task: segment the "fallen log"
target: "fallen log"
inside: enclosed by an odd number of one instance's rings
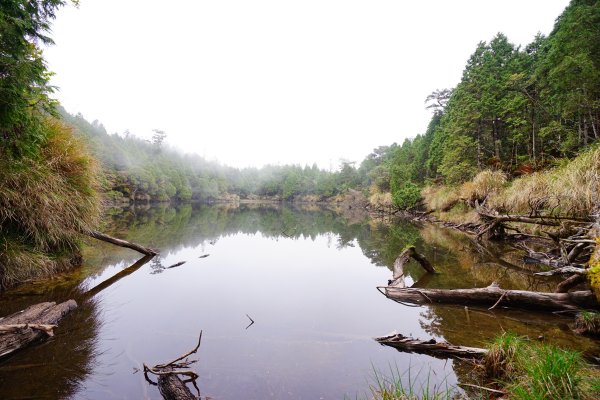
[[[435,289],[383,287],[378,287],[378,290],[385,289],[384,295],[393,300],[415,304],[432,304],[439,303],[469,305],[474,304],[496,306],[500,305],[519,308],[553,310],[577,310],[583,308],[591,308],[598,309],[600,306],[592,292],[588,290],[563,293],[550,293],[519,290],[505,290],[500,287],[495,282],[486,288],[461,289]]]
[[[128,248],[139,252],[146,255],[157,255],[158,251],[154,249],[148,248],[135,243],[129,242],[125,240],[116,238],[106,234],[96,231],[90,231],[86,233],[90,236],[90,237],[116,245],[122,247]]]
[[[8,316],[0,320],[0,357],[6,356],[38,340],[45,339],[53,334],[52,330],[56,325],[64,316],[77,307],[75,300],[69,300],[59,304],[52,302],[46,302],[33,305],[24,310],[18,312]]]
[[[473,347],[457,346],[444,341],[436,341],[435,339],[425,340],[421,340],[399,334],[375,338],[377,342],[383,345],[393,347],[399,351],[420,353],[445,358],[453,358],[457,357],[464,358],[479,358],[483,356],[487,353],[486,349]]]
[[[201,331],[195,348],[170,362],[162,364],[158,364],[152,367],[143,364],[144,374],[146,380],[153,385],[157,385],[161,394],[165,400],[196,400],[200,398],[200,391],[195,381],[199,376],[188,367],[198,360],[188,360],[189,356],[196,353],[200,347],[202,336],[202,331]],[[198,393],[198,396],[193,395],[188,387],[185,385],[187,381],[192,383]],[[149,378],[148,374],[159,376],[156,384]],[[179,376],[188,376],[188,380],[184,382]]]

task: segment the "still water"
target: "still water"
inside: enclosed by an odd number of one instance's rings
[[[407,244],[413,244],[432,261],[441,274],[434,276],[425,275],[415,264],[406,269],[407,285],[450,288],[485,286],[496,280],[504,287],[547,290],[552,283],[534,278],[516,256],[504,248],[479,247],[465,235],[430,225],[372,220],[360,215],[339,215],[329,210],[271,205],[197,206],[137,208],[118,211],[107,217],[106,232],[161,250],[161,255],[142,265],[136,263],[136,252],[91,241],[84,252],[84,267],[49,282],[34,283],[3,294],[0,300],[0,315],[6,315],[41,301],[76,299],[81,306],[61,323],[54,339],[23,351],[0,363],[0,399],[48,398],[83,399],[162,399],[155,386],[148,383],[140,371],[143,363],[151,365],[169,361],[193,348],[202,329],[203,335],[197,363],[192,366],[199,375],[198,385],[203,398],[224,399],[319,399],[370,398],[376,370],[380,375],[401,374],[403,381],[417,387],[452,387],[468,379],[466,368],[453,361],[400,352],[377,344],[372,338],[395,331],[420,338],[441,338],[460,345],[481,346],[504,329],[533,337],[543,336],[555,344],[595,353],[594,342],[572,335],[565,317],[514,311],[475,309],[466,313],[463,307],[437,306],[409,307],[387,299],[375,289],[389,280],[393,261]],[[182,261],[186,263],[175,268],[167,268]]]

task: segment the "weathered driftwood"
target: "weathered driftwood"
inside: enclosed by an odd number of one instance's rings
[[[394,263],[393,270],[393,275],[392,280],[388,280],[388,285],[402,288],[406,286],[404,280],[404,265],[409,262],[410,258],[414,259],[428,272],[433,274],[437,273],[435,269],[427,259],[426,257],[416,252],[416,248],[412,246],[405,249],[396,259]]]
[[[8,316],[0,320],[0,357],[8,355],[38,340],[47,338],[53,334],[52,329],[65,315],[77,307],[75,300],[69,300],[59,304],[52,302],[46,302],[33,305],[24,310],[18,312]]]
[[[582,308],[600,308],[593,293],[589,290],[564,293],[550,293],[519,290],[503,290],[497,284],[493,284],[484,288],[462,289],[428,289],[383,287],[377,288],[385,290],[384,294],[390,299],[415,304],[440,303],[468,305],[472,304],[515,307],[520,308],[554,310],[576,310]]]
[[[110,243],[118,246],[128,248],[139,252],[146,255],[157,255],[159,251],[149,248],[145,247],[135,243],[129,242],[125,240],[116,238],[106,234],[96,231],[91,231],[86,234],[96,239]]]
[[[189,356],[196,353],[200,347],[202,335],[201,331],[195,348],[179,357],[169,362],[162,364],[158,364],[152,367],[143,364],[145,378],[149,383],[158,385],[161,394],[165,400],[197,400],[200,396],[199,390],[195,381],[199,376],[188,367],[198,360],[187,360]],[[188,376],[188,381],[192,383],[198,392],[198,396],[193,395],[180,376]],[[158,376],[157,383],[152,382],[149,378],[148,374],[152,374]]]
[[[487,353],[486,349],[480,348],[460,346],[453,345],[444,341],[439,342],[434,339],[426,340],[421,340],[399,334],[396,334],[387,336],[375,338],[380,344],[393,347],[400,351],[421,353],[444,358],[454,357],[469,358],[478,358],[483,356]]]

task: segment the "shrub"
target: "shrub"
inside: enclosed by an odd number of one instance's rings
[[[411,182],[406,182],[392,193],[392,197],[394,204],[398,207],[402,209],[409,209],[413,208],[420,202],[421,198],[421,191],[420,187],[415,184]]]

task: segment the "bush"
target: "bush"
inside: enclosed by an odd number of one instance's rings
[[[401,186],[392,192],[392,196],[394,204],[398,207],[402,209],[410,209],[415,207],[421,200],[421,191],[420,187],[415,184],[411,182],[406,182]]]

